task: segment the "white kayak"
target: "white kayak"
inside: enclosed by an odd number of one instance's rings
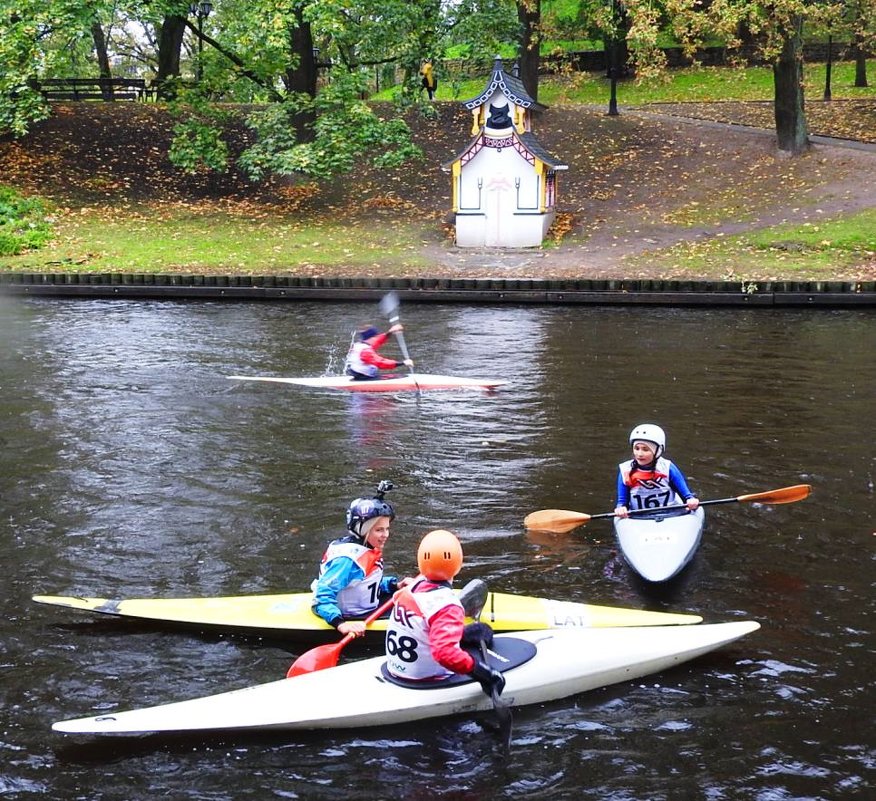
[[[411,373],[404,375],[393,375],[372,380],[355,380],[347,375],[295,378],[260,376],[227,376],[231,380],[273,382],[315,388],[360,392],[383,392],[476,389],[490,391],[507,384],[506,380],[492,379],[479,379],[432,374]]]
[[[55,731],[74,734],[128,734],[187,731],[333,729],[395,724],[410,721],[490,710],[493,702],[470,680],[448,685],[411,688],[388,681],[382,669],[386,659],[380,656],[261,685],[177,703],[57,722],[52,727]],[[507,683],[501,698],[515,706],[543,703],[665,670],[726,645],[760,628],[758,622],[748,621],[696,626],[542,631],[496,636],[490,659],[498,667],[502,667],[500,653],[529,649],[529,660],[505,672]],[[96,699],[95,704],[106,710],[106,699]]]
[[[675,576],[689,563],[699,546],[705,519],[704,511],[701,506],[694,513],[682,512],[659,513],[615,519],[614,528],[620,549],[626,561],[639,575],[651,582],[664,582]]]

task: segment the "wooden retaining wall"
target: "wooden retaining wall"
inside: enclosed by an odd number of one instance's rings
[[[0,293],[15,296],[50,297],[268,300],[281,301],[312,300],[343,301],[375,300],[389,290],[396,290],[405,301],[483,303],[698,306],[803,307],[876,307],[876,281],[858,282],[828,281],[764,281],[760,282],[661,280],[469,279],[461,278],[326,278],[287,276],[245,276],[103,273],[22,273],[0,272]]]

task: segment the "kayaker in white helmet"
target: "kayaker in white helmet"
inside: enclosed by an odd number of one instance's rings
[[[629,442],[632,447],[632,459],[621,463],[618,467],[616,517],[627,518],[631,510],[652,509],[684,503],[691,512],[699,507],[699,501],[689,488],[684,473],[672,462],[663,455],[666,448],[666,434],[660,426],[649,423],[636,425],[629,435]]]
[[[396,591],[411,581],[410,577],[400,580],[394,576],[385,576],[383,572],[383,550],[390,535],[390,525],[395,516],[394,508],[384,499],[384,494],[394,487],[390,481],[381,481],[373,498],[356,498],[350,505],[346,514],[347,535],[330,542],[321,560],[318,578],[311,584],[314,591],[312,611],[343,634],[351,633],[361,637],[365,632],[364,619]]]
[[[397,594],[387,628],[386,640],[387,670],[396,678],[418,681],[440,681],[456,673],[470,675],[480,683],[486,694],[501,693],[506,681],[502,673],[487,664],[478,649],[482,642],[489,648],[492,644],[492,628],[482,623],[464,624],[465,614],[462,603],[451,588],[452,581],[463,565],[463,552],[459,540],[453,533],[445,530],[434,530],[423,538],[418,549],[418,564],[421,577]]]
[[[401,361],[385,358],[378,353],[379,348],[383,346],[390,334],[401,332],[404,327],[399,323],[395,323],[387,332],[381,333],[375,326],[368,326],[360,329],[354,334],[352,343],[345,360],[345,372],[355,380],[373,380],[380,377],[380,370],[392,370],[403,364],[412,369],[414,363],[410,358]]]

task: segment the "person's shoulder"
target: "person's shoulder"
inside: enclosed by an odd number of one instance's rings
[[[347,555],[360,552],[359,551],[364,547],[354,535],[349,535],[334,540],[330,542],[327,551],[331,551],[333,556],[342,555]]]

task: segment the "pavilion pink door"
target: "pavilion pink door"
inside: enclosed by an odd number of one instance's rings
[[[507,245],[510,241],[511,229],[515,204],[514,188],[512,182],[504,175],[496,175],[491,178],[485,187],[486,191],[485,214],[485,246],[499,247]]]

